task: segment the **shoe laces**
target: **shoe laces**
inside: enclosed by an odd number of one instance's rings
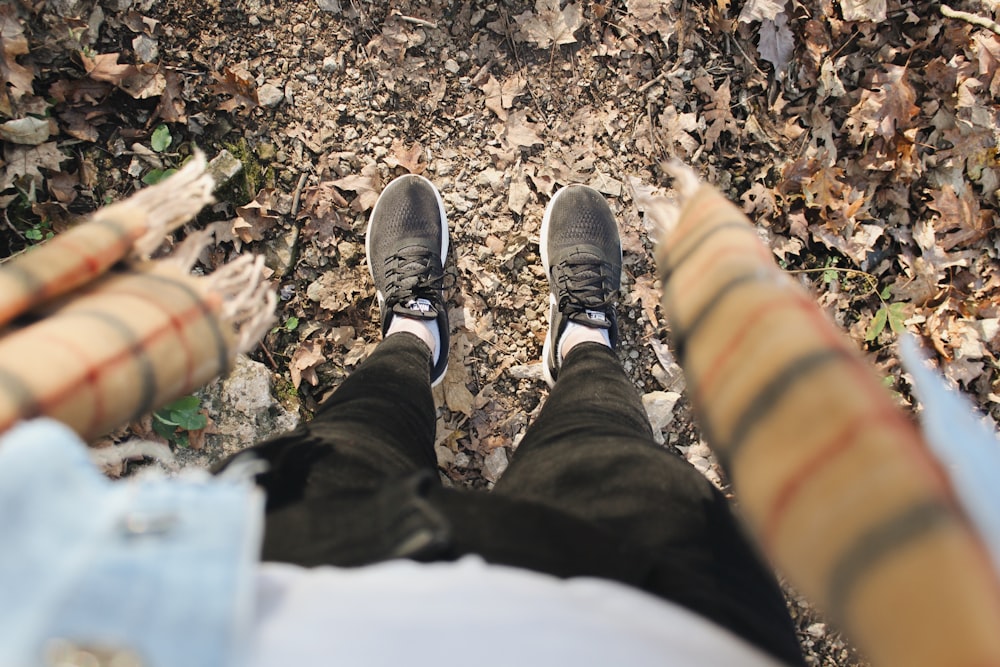
[[[425,248],[414,246],[402,249],[386,259],[386,292],[390,306],[417,298],[427,298],[436,302],[440,300],[440,294],[444,287],[444,272],[436,255]]]
[[[581,313],[588,310],[595,311],[605,311],[613,306],[616,292],[607,286],[607,274],[611,269],[611,265],[595,258],[583,257],[575,257],[560,262],[556,267],[556,279],[559,310],[567,315]]]

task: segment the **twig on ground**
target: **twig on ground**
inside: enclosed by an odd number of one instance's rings
[[[643,93],[657,83],[665,79],[669,72],[667,71],[663,71],[658,75],[654,78],[648,81],[636,90],[637,93]]]
[[[437,29],[439,27],[437,23],[401,14],[397,12],[393,13],[401,20],[416,25],[433,29]]]
[[[265,354],[271,365],[273,370],[280,373],[280,368],[271,354],[264,343],[264,341],[261,341],[260,348]]]
[[[306,181],[308,177],[307,171],[300,174],[295,191],[294,191],[291,210],[291,215],[293,219],[298,214],[300,205],[301,195]]]
[[[1000,36],[1000,24],[988,18],[967,12],[956,10],[947,5],[943,4],[940,7],[940,13],[945,17],[964,21],[971,24],[990,30]]]

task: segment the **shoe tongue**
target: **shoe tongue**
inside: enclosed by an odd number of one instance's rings
[[[606,313],[602,311],[590,310],[585,309],[578,312],[573,313],[568,316],[568,320],[593,328],[610,329],[612,325]]]
[[[433,320],[437,318],[438,314],[435,305],[428,299],[418,297],[402,302],[395,304],[392,309],[394,313],[412,318],[426,320]]]

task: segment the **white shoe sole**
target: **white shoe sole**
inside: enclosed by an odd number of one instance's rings
[[[548,320],[548,331],[543,344],[542,359],[542,370],[544,379],[550,387],[554,387],[555,381],[548,365],[548,361],[552,347],[555,344],[552,339],[554,334],[552,327],[557,311],[556,297],[552,292],[552,288],[550,280],[550,269],[548,253],[548,233],[553,208],[560,196],[566,191],[568,186],[565,186],[556,192],[546,207],[543,217],[540,233],[539,246],[541,258],[549,289],[549,300],[550,306]]]

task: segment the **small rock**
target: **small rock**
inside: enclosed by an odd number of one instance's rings
[[[158,45],[157,40],[146,35],[140,35],[132,40],[133,49],[139,57],[142,62],[149,63],[156,61],[159,56]]]
[[[827,631],[826,624],[824,623],[818,622],[812,624],[807,627],[806,632],[813,637],[820,638],[825,636]]]
[[[258,148],[258,156],[261,160],[266,161],[272,160],[276,155],[276,148],[274,144],[264,142],[260,144]]]
[[[243,168],[242,162],[235,157],[228,150],[223,149],[210,161],[207,167],[207,171],[212,177],[217,187],[226,183],[236,176]]]
[[[672,422],[674,415],[674,408],[681,395],[675,392],[654,391],[646,394],[641,398],[654,433],[654,438],[658,444],[664,444],[663,430]]]
[[[287,274],[293,265],[299,232],[297,226],[292,226],[289,231],[278,236],[264,246],[265,265],[274,271],[274,277],[281,279]]]
[[[360,245],[346,240],[338,243],[337,248],[338,253],[341,259],[341,264],[345,264],[351,266],[356,263],[360,255]]]
[[[340,68],[337,58],[334,56],[327,56],[322,62],[322,71],[329,73],[338,71]]]
[[[284,90],[270,83],[266,83],[258,89],[258,100],[261,105],[265,107],[274,107],[281,103],[285,96]]]
[[[489,481],[495,483],[501,476],[508,466],[508,458],[504,447],[497,447],[490,452],[485,458],[484,463],[483,476]]]
[[[460,67],[458,63],[453,59],[447,59],[443,67],[449,72],[453,74],[458,74]]]
[[[342,12],[342,8],[340,0],[318,0],[318,6],[321,11],[330,12],[338,15]]]
[[[225,454],[241,450],[274,434],[295,428],[299,420],[297,412],[290,410],[275,399],[272,393],[272,378],[270,370],[262,364],[240,356],[229,376],[213,383],[199,393],[214,423],[213,433],[207,435],[209,442],[215,441],[222,446]]]
[[[512,366],[507,370],[511,377],[518,380],[532,380],[541,381],[543,378],[543,371],[541,361],[529,364]]]

